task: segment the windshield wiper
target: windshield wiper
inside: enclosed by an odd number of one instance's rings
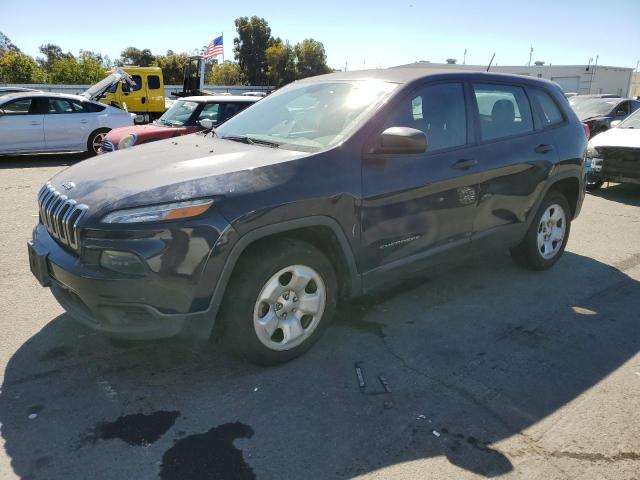
[[[233,141],[249,144],[253,144],[255,143],[253,139],[249,137],[245,136],[225,136],[220,138]]]

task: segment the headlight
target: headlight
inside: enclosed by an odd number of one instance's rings
[[[128,148],[134,145],[135,145],[136,139],[137,138],[135,134],[128,134],[121,139],[118,144],[118,149],[123,149]]]
[[[586,154],[587,159],[588,158],[595,158],[599,155],[597,151],[594,147],[590,146],[588,146]]]
[[[158,205],[128,209],[114,211],[102,218],[101,223],[118,224],[125,224],[155,222],[180,219],[193,217],[204,213],[213,203],[213,199],[201,199],[197,200],[184,201]]]

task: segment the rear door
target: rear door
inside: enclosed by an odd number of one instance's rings
[[[28,97],[30,98],[22,98],[12,101],[0,105],[0,153],[19,152],[36,152],[45,150],[44,133],[44,116],[38,108],[38,103],[36,98]]]
[[[425,154],[397,155],[365,153],[362,166],[362,180],[361,239],[366,258],[365,288],[370,288],[379,282],[384,282],[388,272],[400,267],[412,266],[418,269],[424,261],[431,260],[439,253],[469,244],[477,200],[478,178],[477,162],[468,135],[470,124],[465,97],[465,87],[462,82],[429,83],[406,95],[379,115],[382,120],[372,130],[371,141],[375,141],[384,130],[391,127],[407,127],[419,129],[426,134],[428,148]]]
[[[483,176],[479,186],[478,205],[473,228],[474,240],[478,246],[499,246],[519,240],[525,232],[527,221],[545,180],[557,158],[553,135],[550,129],[534,121],[533,110],[524,86],[498,83],[472,83],[475,118],[480,152],[478,156]]]
[[[52,97],[47,99],[47,108],[44,120],[44,124],[45,142],[48,150],[60,151],[64,150],[73,151],[85,150],[88,137],[91,131],[95,129],[96,115],[85,111],[81,104],[70,99]]]

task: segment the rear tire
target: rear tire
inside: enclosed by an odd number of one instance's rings
[[[94,131],[89,135],[87,143],[87,150],[90,155],[93,156],[97,155],[102,140],[106,137],[106,134],[111,130],[107,128],[101,128]]]
[[[534,270],[544,270],[553,266],[563,254],[569,237],[570,229],[570,220],[571,210],[564,195],[556,191],[551,191],[544,198],[522,242],[511,250],[511,256],[517,263],[526,268]]]
[[[291,239],[279,238],[248,249],[241,257],[227,287],[219,318],[221,323],[219,333],[222,346],[233,354],[251,362],[262,365],[272,365],[287,362],[307,351],[319,338],[333,317],[337,300],[338,288],[334,268],[325,255],[315,247],[305,242]]]

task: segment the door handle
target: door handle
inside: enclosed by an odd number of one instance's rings
[[[30,124],[31,125],[37,126],[41,124],[40,122],[36,121],[31,121]]]
[[[534,149],[536,153],[543,154],[545,154],[553,150],[553,146],[548,144],[540,144]]]
[[[88,121],[87,119],[81,119],[80,122],[81,123],[85,124],[89,122]]]
[[[145,104],[146,100],[146,97],[142,97],[141,99],[141,103],[144,104]]]
[[[452,168],[459,170],[466,170],[477,165],[478,161],[474,159],[462,159],[455,162],[452,166]]]

